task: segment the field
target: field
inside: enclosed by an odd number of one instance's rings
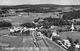
[[[80,32],[64,32],[60,33],[60,34],[62,38],[66,38],[67,36],[72,38],[74,40],[79,39],[80,41]]]
[[[6,43],[11,45],[8,47],[21,47],[23,45],[22,42],[23,38],[21,37],[11,37],[4,36],[0,37],[0,43],[2,43],[6,44]]]
[[[33,40],[31,36],[27,37],[29,36],[25,37],[21,36],[15,37],[3,36],[1,37],[0,38],[0,43],[7,44],[9,44],[9,46],[5,48],[5,49],[8,48],[13,48],[13,47],[17,48],[12,51],[17,51],[15,50],[20,51],[22,51],[19,49],[25,48],[27,48],[25,49],[29,51],[30,49],[28,48],[33,47],[34,47],[34,45]],[[1,46],[1,45],[0,44],[0,46]],[[5,50],[5,51],[6,51],[7,50]],[[4,50],[4,49],[3,49],[3,50]]]
[[[54,16],[55,13],[29,13],[29,16],[26,12],[24,15],[20,16],[12,16],[0,18],[1,20],[4,19],[2,20],[7,20],[11,22],[13,25],[17,25],[27,22],[31,22],[35,19],[34,18],[42,17],[43,18],[48,17],[52,16],[50,17],[54,17],[58,18],[58,16]]]
[[[9,44],[9,48],[13,47],[20,48],[25,47],[27,51],[30,51],[28,50],[33,51],[35,50],[33,49],[34,50],[30,50],[30,47],[35,47],[36,50],[37,48],[33,42],[33,38],[30,36],[26,36],[22,37],[24,36],[14,37],[3,36],[1,37],[0,38],[0,43]],[[51,51],[65,51],[62,49],[54,43],[47,39],[45,39],[46,43],[47,43],[48,47],[46,45],[43,40],[38,41],[38,44],[41,50],[42,51],[46,51],[44,50],[48,51],[50,50]],[[15,50],[17,50],[16,48]],[[20,49],[20,51],[21,51],[21,50]]]
[[[6,30],[0,30],[0,37],[4,35],[9,34],[9,30],[4,29]]]
[[[2,19],[10,21],[13,25],[17,25],[27,22],[32,22],[33,19],[34,21],[34,17],[30,16],[25,16],[27,15],[21,17],[17,16],[6,17],[2,18]]]

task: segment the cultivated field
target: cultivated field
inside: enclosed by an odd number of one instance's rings
[[[22,43],[23,38],[21,37],[13,37],[3,36],[1,37],[0,38],[0,43],[9,44],[11,48],[12,47],[22,47],[23,45],[23,41]]]

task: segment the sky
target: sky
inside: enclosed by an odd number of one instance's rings
[[[80,5],[80,0],[0,0],[0,5],[15,5],[28,4],[53,4],[66,5]]]

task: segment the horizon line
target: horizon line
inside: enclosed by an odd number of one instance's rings
[[[74,4],[69,5],[65,4],[53,4],[49,3],[45,3],[43,4],[20,4],[8,5],[0,5],[1,6],[12,6],[23,5],[57,5],[68,6],[73,6],[80,5],[80,4],[76,4],[72,5]]]

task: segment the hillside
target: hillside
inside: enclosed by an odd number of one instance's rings
[[[5,5],[1,5],[0,8],[14,8],[15,9],[19,8],[23,8],[36,7],[47,7],[51,8],[58,7],[79,7],[80,9],[80,5],[61,5],[49,4],[41,4],[33,5],[29,5],[23,4],[25,5],[11,5],[13,6]]]

